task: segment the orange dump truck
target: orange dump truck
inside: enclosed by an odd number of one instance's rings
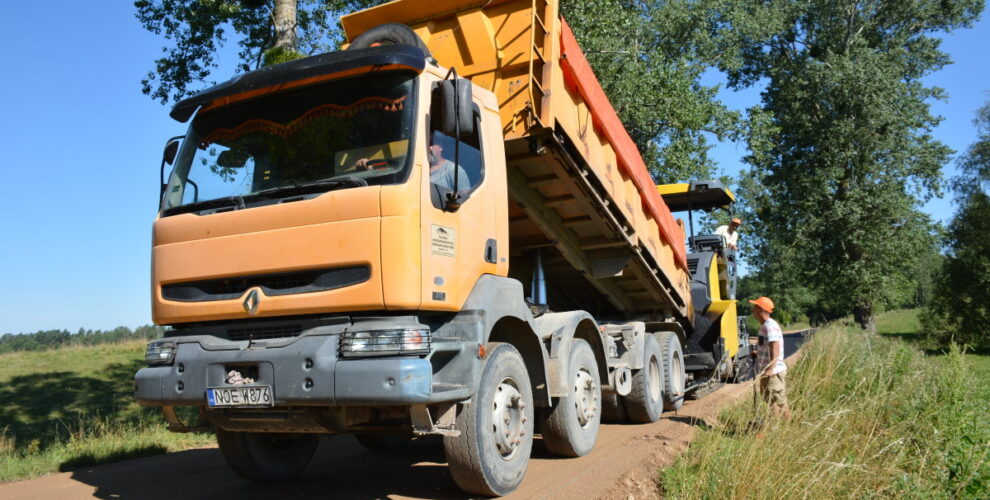
[[[453,479],[467,492],[495,495],[511,492],[524,477],[535,432],[552,453],[574,457],[592,452],[602,417],[648,422],[677,407],[691,391],[730,375],[744,357],[730,288],[726,286],[726,254],[718,242],[687,255],[683,223],[673,218],[664,200],[694,199],[687,209],[728,204],[732,194],[715,183],[656,186],[552,0],[400,0],[343,17],[348,49],[248,72],[176,104],[170,115],[183,122],[193,118],[186,135],[165,146],[160,213],[153,230],[152,293],[154,322],[172,327],[165,338],[148,344],[147,366],[136,374],[136,397],[144,405],[161,406],[173,431],[215,426],[222,453],[236,473],[254,481],[290,478],[308,463],[321,434],[352,433],[370,449],[386,449],[419,435],[442,435]],[[198,407],[199,422],[186,422],[175,407]]]

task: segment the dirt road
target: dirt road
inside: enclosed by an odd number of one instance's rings
[[[207,498],[213,500],[271,498],[282,500],[307,498],[463,498],[447,471],[441,442],[434,439],[420,440],[397,453],[370,453],[348,435],[323,441],[314,459],[299,480],[279,485],[246,483],[230,472],[216,448],[199,449],[93,467],[0,485],[0,499],[177,499],[184,500]],[[678,413],[667,412],[660,421],[650,424],[603,425],[595,449],[590,455],[575,459],[564,459],[548,454],[537,438],[526,477],[519,489],[507,498],[603,498],[608,499],[651,498],[656,496],[656,471],[672,462],[687,446],[696,431],[698,423],[715,416],[722,408],[750,394],[751,383],[725,386],[697,401],[688,401]],[[804,337],[799,333],[784,336],[788,356],[797,350]]]

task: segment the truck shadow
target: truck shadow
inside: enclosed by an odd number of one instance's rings
[[[375,453],[365,450],[349,435],[321,441],[314,459],[299,478],[283,483],[251,483],[236,476],[226,465],[218,449],[198,449],[74,471],[71,479],[95,487],[94,497],[109,499],[191,499],[208,497],[213,500],[234,499],[277,498],[281,500],[300,498],[383,498],[393,496],[446,499],[467,498],[457,487],[447,470],[442,445],[439,440],[418,440],[400,451]]]

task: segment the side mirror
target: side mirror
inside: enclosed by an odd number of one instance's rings
[[[184,136],[177,136],[169,139],[166,144],[163,151],[163,155],[160,167],[160,203],[164,196],[167,186],[164,173],[166,165],[172,165],[174,162],[181,142],[184,138]]]
[[[163,160],[165,164],[171,165],[173,164],[179,148],[180,142],[179,140],[173,140],[175,139],[169,141],[165,147],[163,154]]]
[[[446,135],[457,138],[463,138],[474,134],[475,121],[473,116],[472,85],[468,79],[454,78],[440,82],[434,95],[434,110],[435,128],[440,130]]]

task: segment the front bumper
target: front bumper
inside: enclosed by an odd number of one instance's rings
[[[206,388],[237,387],[227,383],[227,372],[232,369],[249,369],[256,379],[254,384],[271,386],[275,406],[405,405],[462,400],[470,397],[477,373],[476,345],[456,337],[449,340],[434,335],[431,352],[426,356],[395,356],[364,358],[340,358],[339,353],[340,334],[351,328],[367,328],[358,321],[307,328],[298,337],[257,341],[232,341],[219,337],[216,331],[206,330],[199,334],[170,338],[178,344],[172,365],[147,367],[138,371],[135,378],[135,396],[140,404],[148,406],[206,405]],[[409,317],[385,321],[408,323]],[[382,318],[374,318],[376,326],[382,324]]]

